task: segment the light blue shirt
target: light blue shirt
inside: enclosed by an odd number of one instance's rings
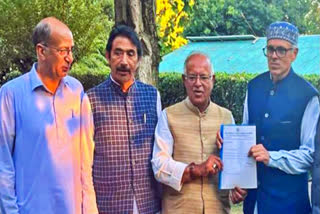
[[[7,83],[0,89],[0,213],[13,214],[32,214],[36,213],[59,214],[98,213],[96,203],[92,180],[92,168],[94,144],[92,139],[93,133],[93,126],[90,105],[88,100],[79,81],[69,76],[62,79],[55,94],[50,93],[43,84],[36,71],[36,64],[34,64],[30,72]]]
[[[299,149],[287,151],[286,150],[274,151],[269,151],[270,158],[268,165],[270,167],[277,168],[289,174],[299,174],[304,173],[311,169],[313,161],[314,148],[315,142],[315,138],[317,123],[319,116],[320,109],[319,104],[319,99],[316,95],[308,103],[304,112],[301,124],[300,145]],[[248,111],[247,94],[244,105],[243,120],[243,124],[248,124],[249,118]]]
[[[299,174],[307,172],[311,167],[313,162],[313,158],[315,145],[315,138],[318,118],[319,118],[320,107],[319,102],[319,98],[315,95],[308,103],[304,112],[301,124],[300,145],[299,149],[287,151],[285,150],[273,151],[269,151],[269,157],[270,155],[268,166],[281,170],[289,174]],[[247,98],[248,94],[247,92],[244,104],[243,119],[243,124],[248,124],[249,119],[248,108],[248,103]],[[254,214],[258,214],[257,207],[257,202],[255,205]]]

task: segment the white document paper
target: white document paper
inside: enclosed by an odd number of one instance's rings
[[[222,125],[220,130],[221,132],[221,136],[223,139],[223,143],[222,148],[220,154],[223,164],[223,170],[219,174],[219,189],[232,189],[236,186],[247,189],[257,188],[257,174],[256,161],[252,157],[248,157],[248,153],[251,147],[256,144],[256,126],[238,125]]]

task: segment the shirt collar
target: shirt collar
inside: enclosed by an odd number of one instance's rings
[[[39,64],[35,63],[34,63],[30,71],[30,77],[31,87],[32,91],[41,86],[44,88],[46,88],[41,79],[38,73],[37,72],[37,65]],[[60,84],[63,84],[67,86],[69,84],[69,80],[68,79],[70,78],[65,77],[61,80]]]
[[[188,108],[193,112],[201,117],[201,116],[205,116],[207,114],[209,107],[211,104],[211,102],[209,102],[209,104],[205,110],[205,111],[201,113],[198,108],[199,107],[194,106],[190,100],[188,96],[185,100],[185,103]]]
[[[36,73],[37,67],[37,63],[34,63],[30,71],[30,75],[31,89],[34,90],[39,87],[42,86],[44,87],[44,85],[41,80],[37,72]]]

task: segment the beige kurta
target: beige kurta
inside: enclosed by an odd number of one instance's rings
[[[219,152],[216,146],[216,134],[219,129],[221,124],[230,124],[232,120],[231,112],[211,102],[204,113],[200,113],[196,107],[192,105],[189,99],[187,99],[166,109],[169,127],[174,140],[173,157],[174,160],[186,163],[194,162],[198,164],[206,161],[210,154],[219,156]],[[229,213],[230,209],[229,195],[229,191],[222,191],[218,190],[218,175],[212,176],[199,178],[189,183],[184,184],[180,192],[177,191],[165,185],[162,206],[162,213],[175,214],[180,214],[184,213],[197,214]]]

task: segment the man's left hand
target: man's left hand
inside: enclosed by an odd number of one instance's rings
[[[250,148],[249,153],[248,155],[253,157],[257,162],[263,162],[266,166],[269,162],[269,158],[270,159],[269,153],[262,144],[257,144],[259,145],[255,145]]]

